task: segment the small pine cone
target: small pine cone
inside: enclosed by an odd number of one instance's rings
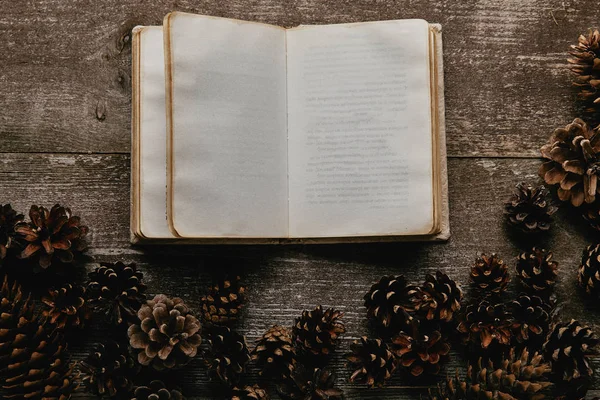
[[[259,374],[262,376],[269,376],[279,380],[288,378],[293,370],[296,362],[295,357],[296,355],[291,335],[291,329],[284,327],[275,325],[264,333],[262,337],[257,341],[257,345],[253,352],[253,360],[256,360],[262,368]]]
[[[209,341],[210,347],[207,361],[209,368],[209,377],[213,380],[220,381],[230,385],[234,385],[238,383],[240,376],[245,370],[245,365],[252,359],[246,343],[245,337],[225,326],[214,326],[210,333]]]
[[[517,191],[512,196],[504,205],[507,222],[512,226],[526,233],[536,233],[545,232],[550,229],[552,220],[552,215],[557,211],[557,207],[551,204],[548,198],[548,190],[543,186],[534,187],[520,182],[516,187]]]
[[[334,387],[335,383],[335,376],[328,370],[317,368],[313,369],[302,367],[298,367],[292,374],[291,378],[278,386],[278,393],[283,399],[290,400],[339,400],[343,399],[343,391]]]
[[[600,31],[590,29],[586,35],[579,36],[577,45],[572,45],[570,53],[571,57],[567,60],[571,65],[571,70],[576,76],[572,84],[580,88],[579,96],[584,102],[586,106],[586,111],[592,113],[600,111]]]
[[[510,279],[508,270],[508,266],[497,254],[493,253],[489,257],[482,253],[480,257],[477,257],[475,263],[471,269],[470,277],[473,284],[483,295],[494,294],[498,294],[504,291]]]
[[[548,185],[558,185],[557,194],[561,201],[569,201],[573,206],[578,207],[585,203],[593,203],[597,192],[600,188],[597,184],[600,167],[597,163],[598,155],[600,148],[600,127],[593,131],[582,119],[576,119],[564,128],[557,128],[550,138],[549,143],[541,148],[542,157],[550,160],[543,163],[539,170],[539,174]]]
[[[512,325],[514,336],[518,342],[526,345],[528,349],[541,350],[544,341],[548,334],[550,328],[552,307],[541,298],[533,295],[520,294],[511,304],[513,320]]]
[[[578,281],[579,285],[585,292],[588,297],[592,300],[596,300],[600,299],[600,243],[588,246],[583,252],[581,264],[579,267],[578,276]]]
[[[361,339],[354,342],[351,346],[352,353],[346,355],[346,359],[348,360],[351,367],[356,369],[349,378],[351,383],[357,382],[360,383],[365,383],[368,387],[383,386],[385,382],[390,378],[395,370],[396,366],[394,355],[389,349],[387,345],[380,339],[369,339],[363,336]]]
[[[531,252],[523,252],[518,257],[516,267],[516,272],[522,284],[529,292],[545,297],[549,297],[556,282],[557,276],[558,263],[552,260],[553,255],[552,252],[548,252],[544,249],[538,249],[534,247]]]
[[[8,250],[14,247],[15,243],[15,225],[23,221],[25,215],[19,214],[13,209],[9,203],[4,205],[0,204],[0,264],[7,255]]]
[[[345,328],[341,318],[345,315],[341,311],[330,308],[324,311],[322,306],[320,305],[311,311],[304,310],[299,318],[296,318],[292,330],[293,339],[298,350],[298,355],[304,358],[305,363],[314,366],[322,365],[334,351],[338,343],[340,336],[345,333]]]
[[[412,375],[416,377],[421,376],[423,373],[437,375],[440,371],[441,365],[446,359],[450,350],[450,344],[442,334],[437,330],[428,331],[420,327],[418,321],[414,320],[410,329],[407,333],[402,332],[397,336],[392,339],[391,350],[397,358],[398,365],[403,367]]]
[[[373,284],[368,292],[364,296],[364,304],[367,309],[368,316],[383,336],[390,337],[396,334],[408,326],[410,321],[406,319],[408,313],[413,312],[420,296],[418,286],[408,285],[407,281],[403,275],[398,276],[384,276],[377,283]]]
[[[84,375],[83,382],[90,392],[98,396],[105,396],[114,397],[126,395],[130,392],[133,386],[132,380],[140,370],[139,365],[130,355],[127,346],[113,340],[96,345],[93,352],[89,354],[87,358],[80,362],[80,368]]]
[[[73,285],[68,283],[57,289],[53,289],[49,291],[48,295],[42,298],[43,303],[49,308],[43,311],[43,316],[48,318],[48,322],[57,328],[63,330],[71,328],[83,328],[86,321],[90,318],[91,314],[85,299],[85,288],[79,285]]]
[[[231,279],[226,278],[218,282],[209,289],[209,293],[201,298],[202,310],[202,314],[204,322],[219,325],[230,325],[237,321],[239,313],[243,305],[245,294],[245,288],[241,283],[241,277],[237,276]]]
[[[131,346],[137,354],[137,361],[144,366],[152,366],[155,370],[159,370],[178,368],[185,365],[195,357],[201,342],[201,324],[191,313],[189,309],[180,298],[172,298],[159,294],[142,306],[138,312],[139,324],[132,324],[128,330],[129,341]]]
[[[120,325],[126,322],[137,323],[137,314],[139,309],[146,300],[145,292],[147,287],[142,283],[143,273],[138,271],[135,263],[125,264],[121,261],[114,263],[102,263],[89,274],[88,297],[90,303],[96,311],[103,312],[112,325]]]
[[[168,390],[163,382],[158,380],[152,380],[148,386],[140,386],[136,387],[134,391],[132,400],[184,400],[185,398],[179,390]]]
[[[255,384],[256,385],[250,386],[246,386],[242,388],[233,388],[232,391],[231,400],[269,400],[269,397],[267,391],[263,389],[259,386]]]
[[[463,339],[463,343],[469,345],[471,354],[476,359],[482,357],[485,359],[500,360],[508,353],[512,337],[512,323],[510,313],[503,304],[492,304],[485,299],[477,304],[469,304],[457,328]]]
[[[80,224],[80,218],[72,215],[71,209],[56,204],[50,211],[43,207],[32,206],[29,213],[30,223],[22,222],[16,224],[15,231],[25,243],[25,247],[19,257],[24,259],[35,258],[42,269],[46,269],[54,262],[73,263],[74,254],[82,252],[88,248],[85,239],[89,228]]]
[[[461,303],[463,296],[462,291],[455,281],[451,279],[448,275],[440,271],[436,271],[436,275],[427,274],[426,279],[418,294],[418,301],[416,307],[417,312],[427,320],[431,321],[446,322],[451,322],[454,317],[454,313],[461,309]]]

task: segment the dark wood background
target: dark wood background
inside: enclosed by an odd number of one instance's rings
[[[368,332],[362,297],[372,283],[384,274],[403,274],[416,283],[439,268],[467,286],[469,268],[478,252],[498,252],[513,268],[516,255],[528,245],[512,237],[503,224],[502,204],[519,181],[537,182],[538,150],[555,127],[569,123],[577,114],[566,60],[568,48],[586,28],[600,25],[600,11],[596,0],[443,0],[439,1],[389,0],[243,0],[219,1],[157,0],[153,1],[29,0],[0,0],[0,200],[26,212],[30,204],[51,205],[57,202],[71,206],[92,230],[90,255],[97,261],[134,261],[139,264],[151,292],[183,297],[195,309],[211,280],[211,272],[225,264],[237,267],[248,287],[248,300],[239,328],[251,343],[274,323],[289,325],[302,310],[321,304],[344,310],[347,332],[331,364],[348,399],[418,399],[423,389],[397,377],[384,389],[369,390],[347,383],[348,371],[341,355],[348,350],[350,342]],[[259,246],[131,247],[128,240],[130,167],[131,57],[129,34],[132,26],[161,24],[163,16],[172,9],[288,26],[420,17],[443,25],[444,32],[449,181],[452,239],[446,244],[408,244],[332,245],[273,247]],[[559,299],[563,319],[576,317],[594,326],[600,324],[600,311],[587,308],[575,288],[576,272],[582,249],[599,237],[575,216],[561,210],[551,235],[542,244],[553,250],[560,265]],[[216,398],[199,359],[178,374],[178,381],[190,399]],[[81,359],[105,332],[96,327],[85,331],[85,341],[72,347],[75,359]],[[463,360],[455,353],[446,370],[452,372]],[[256,370],[250,369],[249,381],[256,382]],[[594,368],[600,367],[600,358],[594,358]],[[598,377],[594,388],[600,389]]]

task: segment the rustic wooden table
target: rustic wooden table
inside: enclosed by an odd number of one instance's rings
[[[362,297],[372,283],[385,274],[403,274],[413,281],[421,281],[426,273],[441,269],[467,286],[469,267],[479,252],[497,252],[514,266],[514,259],[525,244],[513,239],[503,225],[502,204],[519,181],[536,182],[539,150],[555,127],[564,126],[576,116],[571,78],[566,63],[566,51],[581,32],[600,23],[600,11],[596,0],[443,0],[435,1],[387,0],[234,0],[226,1],[182,0],[128,1],[0,0],[0,173],[1,203],[11,202],[16,209],[27,210],[30,204],[51,205],[56,202],[71,206],[92,230],[90,255],[97,261],[125,260],[138,262],[151,292],[180,296],[196,309],[214,270],[226,263],[237,266],[248,287],[248,300],[239,328],[251,343],[274,323],[289,325],[302,310],[320,304],[344,310],[347,332],[332,363],[348,399],[418,399],[423,390],[395,377],[385,389],[369,390],[347,383],[348,371],[341,356],[353,340],[368,332]],[[444,35],[449,179],[452,239],[445,244],[394,244],[291,246],[217,246],[136,248],[129,245],[129,189],[130,179],[131,51],[128,33],[134,25],[161,24],[163,16],[171,9],[285,25],[334,23],[418,17],[443,24]],[[582,249],[599,237],[575,217],[562,210],[545,246],[553,251],[560,266],[559,299],[563,318],[577,317],[591,325],[600,324],[600,311],[587,309],[575,288],[576,272]],[[187,395],[194,400],[214,398],[200,360],[177,376]],[[90,329],[83,344],[73,346],[74,358],[80,360],[105,333],[100,329]],[[446,369],[451,371],[462,362],[456,353]],[[250,370],[250,381],[256,380],[256,371]],[[600,358],[595,358],[592,366],[600,367]],[[598,377],[594,387],[600,389]]]

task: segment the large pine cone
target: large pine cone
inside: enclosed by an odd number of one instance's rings
[[[209,340],[210,348],[207,360],[209,368],[209,377],[213,380],[217,380],[232,385],[238,383],[240,376],[245,370],[245,366],[251,359],[250,353],[247,346],[244,336],[224,326],[215,326],[211,329]]]
[[[84,375],[83,382],[90,392],[98,396],[105,396],[114,397],[128,394],[131,390],[133,386],[132,379],[136,376],[140,369],[138,363],[130,356],[128,347],[113,340],[104,343],[98,344],[93,351],[86,359],[80,362],[80,368]]]
[[[431,321],[448,322],[452,321],[454,317],[454,313],[461,309],[461,301],[463,297],[462,291],[455,281],[451,279],[448,275],[440,271],[436,271],[436,275],[427,274],[426,279],[418,294],[418,301],[416,304],[416,311],[427,320]]]
[[[548,200],[548,190],[543,186],[534,187],[520,182],[516,187],[516,191],[508,201],[504,205],[506,218],[509,224],[523,232],[528,233],[535,233],[546,232],[551,228],[552,216],[558,209]]]
[[[409,326],[410,319],[406,319],[407,313],[413,312],[420,297],[418,286],[408,285],[407,281],[403,275],[397,276],[384,276],[377,283],[373,284],[368,292],[364,296],[364,304],[367,309],[367,314],[381,334],[387,338],[395,335],[405,328]]]
[[[168,390],[163,382],[158,380],[155,380],[150,382],[149,386],[140,386],[136,387],[134,391],[132,400],[184,400],[182,393],[178,390]]]
[[[43,311],[43,316],[47,318],[49,322],[57,328],[63,330],[70,328],[83,328],[86,321],[90,318],[91,314],[85,299],[85,288],[79,285],[67,284],[58,289],[52,289],[42,300],[49,308]]]
[[[255,384],[256,385],[250,386],[246,386],[242,388],[233,388],[230,400],[269,400],[269,397],[267,391],[263,389],[259,386]]]
[[[539,170],[539,175],[550,185],[559,185],[557,192],[559,199],[563,201],[570,201],[573,206],[578,207],[584,203],[591,203],[595,200],[597,191],[600,190],[600,185],[597,184],[600,167],[597,160],[600,149],[600,129],[592,130],[582,119],[576,119],[564,128],[557,128],[550,138],[549,143],[540,148],[542,156],[550,161],[543,162]]]
[[[305,363],[312,366],[318,366],[327,361],[328,357],[333,353],[341,335],[345,333],[345,328],[341,319],[344,315],[341,311],[330,308],[324,311],[322,306],[320,305],[311,311],[304,311],[300,317],[296,318],[292,331],[293,339],[298,350],[299,356],[304,358]]]
[[[586,111],[592,113],[600,111],[600,31],[590,29],[586,35],[580,35],[578,41],[578,45],[572,45],[570,54],[572,57],[567,60],[571,65],[571,70],[576,76],[573,84],[580,89],[579,96],[584,102],[586,106]]]
[[[549,332],[551,320],[552,307],[541,298],[537,296],[530,296],[525,294],[521,294],[511,303],[513,320],[512,325],[514,336],[519,343],[525,344],[528,349],[532,350],[541,350],[543,344]]]
[[[355,369],[350,378],[350,382],[365,383],[368,387],[383,386],[386,381],[391,377],[396,367],[395,357],[386,344],[380,339],[369,339],[363,336],[361,339],[354,342],[351,346],[352,353],[347,354],[346,358],[349,362],[350,366]]]
[[[29,211],[30,223],[20,222],[15,227],[15,231],[25,243],[25,249],[20,253],[20,258],[36,258],[42,270],[48,268],[54,261],[58,260],[64,263],[73,263],[74,253],[79,253],[87,249],[85,238],[89,229],[81,224],[79,217],[73,216],[70,209],[56,204],[50,211],[45,208],[33,205]]]
[[[588,246],[583,252],[581,264],[579,267],[578,278],[579,286],[583,289],[588,297],[593,300],[597,300],[600,299],[600,243]]]
[[[267,330],[259,340],[256,347],[253,352],[253,359],[256,360],[261,367],[259,374],[281,380],[289,377],[294,368],[296,360],[295,359],[296,354],[294,348],[290,329],[282,326],[275,325]]]
[[[293,373],[291,377],[282,384],[278,386],[278,392],[283,399],[290,400],[339,400],[343,399],[343,391],[334,387],[335,383],[335,376],[328,370],[316,368],[314,370],[309,368],[299,367]]]
[[[241,283],[241,277],[237,276],[233,278],[226,278],[219,281],[209,289],[209,293],[201,298],[202,310],[202,316],[205,323],[210,323],[220,325],[229,325],[236,322],[240,311],[243,305],[245,294],[245,288]]]
[[[522,284],[529,292],[548,298],[556,282],[557,276],[558,263],[552,260],[553,254],[543,249],[538,249],[534,247],[531,252],[524,252],[519,255],[516,266],[516,271]]]
[[[542,356],[536,353],[531,357],[526,349],[519,358],[509,357],[497,364],[489,363],[487,367],[483,367],[480,361],[476,367],[469,365],[466,379],[461,379],[457,372],[455,377],[447,378],[446,382],[429,391],[429,400],[440,400],[444,399],[451,400],[540,400],[550,398],[550,392],[552,385],[548,380],[551,367],[544,363]]]
[[[102,312],[106,315],[108,320],[114,325],[120,325],[125,322],[137,322],[137,312],[146,299],[145,293],[146,287],[142,282],[143,275],[142,272],[138,271],[135,263],[125,264],[121,262],[115,263],[103,263],[89,274],[88,295],[89,300],[96,311]]]
[[[9,203],[4,205],[0,204],[0,264],[7,255],[8,250],[14,247],[15,237],[15,225],[23,221],[25,215],[19,214],[13,209]]]
[[[489,257],[482,253],[480,257],[477,257],[475,263],[471,269],[470,277],[473,284],[484,296],[490,294],[497,294],[502,292],[505,290],[510,278],[508,270],[508,266],[497,254],[493,253]]]
[[[399,365],[403,367],[412,375],[416,377],[421,376],[423,373],[437,375],[440,371],[441,365],[446,359],[450,350],[450,345],[444,336],[437,330],[428,331],[420,327],[418,322],[414,319],[410,331],[402,332],[397,336],[392,339],[391,350],[397,358]]]
[[[142,306],[138,312],[139,324],[132,324],[128,330],[129,342],[137,354],[138,362],[145,366],[151,366],[157,370],[177,368],[186,364],[197,354],[201,341],[201,324],[191,313],[189,309],[180,298],[169,298],[165,295],[159,294]]]

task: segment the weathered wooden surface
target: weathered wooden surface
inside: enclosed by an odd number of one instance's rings
[[[532,0],[467,0],[417,1],[369,0],[337,1],[300,0],[166,1],[19,1],[0,0],[0,200],[25,211],[31,203],[50,205],[56,202],[70,205],[93,230],[91,255],[97,261],[129,260],[138,262],[148,282],[149,292],[182,296],[195,309],[211,277],[211,268],[227,263],[237,267],[248,286],[248,303],[239,327],[251,343],[272,323],[289,324],[304,309],[320,304],[344,309],[347,332],[332,364],[349,399],[417,399],[423,391],[396,377],[386,389],[368,390],[347,383],[348,370],[341,359],[352,340],[368,332],[361,297],[373,281],[386,274],[405,274],[411,281],[420,282],[426,273],[441,269],[467,286],[468,267],[479,252],[498,252],[514,266],[514,257],[527,245],[511,236],[502,223],[502,203],[518,181],[536,181],[537,151],[554,127],[568,123],[576,114],[569,73],[565,66],[566,52],[579,33],[600,22],[600,11],[595,0],[573,2]],[[132,248],[128,242],[129,207],[130,51],[128,32],[136,24],[159,24],[165,13],[173,9],[285,25],[343,22],[417,17],[444,24],[447,117],[452,239],[446,244],[395,244],[250,247],[217,246]],[[562,270],[558,293],[564,318],[576,317],[600,329],[600,311],[588,309],[575,290],[575,271],[583,246],[600,238],[576,217],[561,210],[553,233],[540,244],[553,250]],[[176,378],[191,399],[215,398],[199,360]],[[97,322],[73,348],[75,359],[81,359],[105,333]],[[447,371],[463,363],[455,353]],[[254,370],[250,371],[250,382],[258,379]],[[518,285],[511,283],[513,293]],[[594,388],[600,389],[600,378]]]

